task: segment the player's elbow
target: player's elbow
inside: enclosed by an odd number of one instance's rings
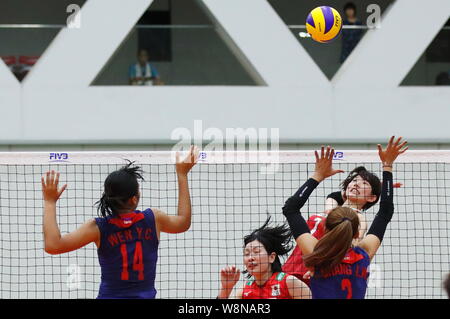
[[[57,250],[52,248],[45,248],[45,250],[44,248],[45,252],[51,255],[57,255],[61,253]]]
[[[182,233],[185,232],[189,230],[191,226],[191,221],[189,221],[191,220],[187,221],[181,225],[180,226],[180,231],[178,232]]]
[[[56,245],[52,244],[45,243],[44,247],[44,251],[47,253],[51,255],[57,255],[62,253],[61,249]]]
[[[179,222],[177,229],[177,233],[181,233],[185,232],[189,230],[191,226],[191,220],[187,218],[185,218]]]

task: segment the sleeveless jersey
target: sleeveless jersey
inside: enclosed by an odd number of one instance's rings
[[[266,282],[263,286],[258,286],[253,278],[247,281],[244,287],[242,295],[242,299],[292,299],[292,297],[290,296],[286,281],[287,275],[282,272],[275,272]]]
[[[283,271],[287,273],[296,277],[304,282],[309,286],[311,280],[303,278],[304,274],[309,270],[304,266],[301,249],[296,245],[294,249],[289,257],[286,261],[282,268]],[[319,240],[324,235],[325,231],[325,225],[326,215],[319,214],[317,215],[313,215],[308,219],[307,223],[312,235]]]
[[[352,248],[348,251],[341,264],[339,264],[329,273],[323,275],[317,272],[311,278],[310,286],[313,299],[363,299],[365,295],[367,287],[367,281],[369,274],[368,268],[370,263],[370,259],[366,251],[360,247],[357,246]]]
[[[158,255],[158,240],[156,230],[154,214],[150,208],[142,212],[137,211],[121,215],[117,217],[96,218],[96,223],[99,228],[101,236],[100,248],[98,250],[98,257],[101,268],[101,280],[98,299],[141,298],[154,298],[156,294],[156,290],[154,286],[156,271],[156,266]]]

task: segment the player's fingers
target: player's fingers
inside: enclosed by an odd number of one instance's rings
[[[330,159],[333,159],[334,157],[335,152],[334,148],[332,148],[330,154]]]
[[[49,185],[50,181],[50,176],[51,172],[49,170],[46,174],[46,185]]]
[[[322,144],[321,149],[321,154],[320,158],[322,159],[324,156],[324,147]]]
[[[196,146],[194,146],[193,153],[193,161],[191,162],[196,163],[197,163],[199,156],[200,151],[198,147]]]
[[[396,140],[395,145],[396,147],[400,142],[402,138],[403,137],[400,137]]]
[[[56,186],[58,186],[60,174],[59,172],[57,173],[56,173],[54,182]]]
[[[382,152],[382,148],[380,144],[377,144],[377,148],[380,155]]]
[[[330,147],[329,144],[326,148],[325,158],[328,159],[329,159],[330,153]]]
[[[188,160],[188,163],[193,163],[194,147],[194,145],[191,145],[189,151],[189,153],[186,159]]]
[[[67,188],[67,184],[65,184],[61,189],[58,194],[58,199],[66,189]]]
[[[399,154],[403,154],[405,152],[407,152],[405,151],[409,149],[409,147],[407,147],[405,148],[399,152]]]
[[[395,136],[391,136],[391,137],[388,143],[388,147],[392,146],[392,144],[394,140]]]
[[[403,147],[407,145],[407,141],[404,141],[403,143],[398,146],[397,145],[397,149],[399,149],[399,150],[403,148]]]
[[[319,159],[319,156],[317,151],[313,152],[315,153],[316,163]]]
[[[45,189],[46,185],[45,184],[45,180],[43,175],[41,178],[42,189]]]

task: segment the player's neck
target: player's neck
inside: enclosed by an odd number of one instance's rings
[[[263,286],[272,276],[273,274],[270,270],[270,272],[259,275],[253,275],[255,282],[258,286]]]
[[[135,209],[132,210],[126,209],[122,210],[119,210],[118,213],[119,217],[120,216],[128,214],[136,212],[135,211]]]
[[[355,203],[353,203],[347,200],[348,201],[344,202],[343,207],[349,207],[355,210],[362,211],[364,205]]]

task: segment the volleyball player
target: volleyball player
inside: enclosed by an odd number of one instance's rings
[[[286,201],[283,212],[287,219],[297,244],[304,255],[303,259],[306,267],[311,270],[311,281],[310,285],[313,298],[348,298],[364,298],[366,292],[368,275],[368,266],[381,244],[386,228],[392,217],[394,210],[392,173],[394,160],[407,150],[406,142],[401,143],[401,137],[395,141],[392,136],[385,151],[378,144],[378,151],[383,167],[383,181],[382,186],[380,208],[366,236],[356,245],[352,245],[354,239],[358,237],[360,223],[356,212],[348,207],[338,207],[333,209],[326,218],[325,227],[325,235],[319,240],[311,235],[308,225],[301,215],[300,210],[306,202],[311,193],[322,180],[343,171],[332,169],[334,150],[327,146],[326,153],[322,146],[320,158],[316,151],[316,167],[313,176],[304,183],[295,194]]]
[[[154,285],[156,270],[160,232],[173,233],[179,233],[187,231],[190,227],[191,221],[191,204],[188,183],[188,173],[196,163],[199,151],[196,147],[191,146],[188,156],[182,162],[176,154],[176,171],[178,182],[178,215],[170,216],[158,209],[137,210],[140,197],[139,186],[139,180],[143,179],[141,169],[131,163],[109,175],[104,182],[104,192],[98,203],[98,210],[102,217],[89,220],[77,230],[62,236],[56,220],[56,204],[66,187],[58,188],[60,174],[54,171],[48,172],[42,179],[44,206],[43,226],[45,251],[51,254],[61,254],[78,249],[92,242],[96,243],[101,272],[101,280],[98,297],[100,299],[133,298],[154,298],[157,293]]]
[[[364,215],[364,211],[368,209],[377,203],[379,199],[381,191],[381,183],[378,177],[374,174],[366,170],[364,167],[360,166],[351,171],[345,180],[341,184],[342,191],[332,193],[327,196],[325,212],[312,215],[306,222],[313,236],[319,240],[325,234],[325,220],[329,212],[334,208],[340,206],[349,207],[355,210],[360,222],[359,234],[357,239],[355,239],[355,243],[363,238],[367,230],[367,224]],[[309,285],[309,279],[307,275],[308,271],[303,262],[302,252],[297,245],[283,266],[283,271],[295,276]]]
[[[239,288],[234,297],[238,299],[310,299],[310,291],[306,284],[295,277],[282,272],[281,267],[280,257],[288,253],[291,249],[291,234],[288,227],[284,225],[275,227],[267,227],[271,218],[268,218],[264,225],[254,231],[250,234],[244,237],[244,263],[248,279],[244,286]],[[241,271],[234,266],[230,266],[220,270],[221,278],[221,286],[218,298],[223,299],[228,299],[234,287],[239,280]]]

